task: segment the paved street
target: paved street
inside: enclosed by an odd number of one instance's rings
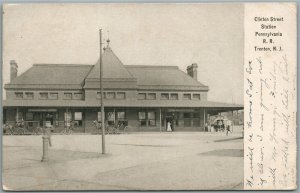
[[[42,153],[42,136],[3,136],[3,185],[5,190],[178,190],[221,189],[243,189],[243,141],[240,132],[227,136],[223,133],[199,133],[195,132],[185,133],[142,133],[115,135],[106,135],[107,155],[101,155],[101,135],[52,135],[52,146],[49,150],[50,161],[41,163]]]

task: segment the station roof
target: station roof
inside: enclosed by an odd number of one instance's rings
[[[65,88],[68,89],[81,89],[84,80],[87,75],[93,66],[93,65],[56,64],[34,64],[32,68],[28,69],[28,70],[16,78],[10,83],[5,85],[5,88],[13,88],[17,89],[28,88],[39,88],[56,89],[54,88],[61,89]],[[68,87],[65,86],[68,85]]]
[[[104,49],[102,60],[103,68],[103,74],[104,82],[110,81],[111,82],[116,81],[127,82],[129,88],[135,87],[139,89],[162,90],[187,90],[208,91],[208,87],[195,80],[177,67],[175,66],[160,66],[128,65],[124,65],[118,57],[114,53],[109,46]],[[12,82],[5,85],[5,89],[61,89],[59,90],[67,89],[99,88],[96,83],[100,84],[98,80],[100,79],[100,61],[98,60],[95,65],[58,64],[35,64],[28,70],[19,76],[15,78]],[[104,85],[104,87],[109,87],[109,85]]]
[[[170,88],[171,89],[177,89],[172,87],[174,86],[179,87],[182,87],[182,89],[189,89],[194,87],[195,88],[199,90],[208,90],[208,87],[202,84],[191,77],[182,71],[176,66],[155,66],[129,65],[125,65],[126,69],[136,78],[137,78],[137,83],[139,87],[140,88],[149,89],[153,89],[154,86],[159,88],[162,87],[166,89]]]

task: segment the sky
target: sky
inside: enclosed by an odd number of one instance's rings
[[[103,41],[109,37],[112,50],[125,65],[168,65],[177,66],[185,72],[187,66],[193,63],[198,63],[198,80],[209,87],[208,100],[212,101],[243,104],[243,84],[244,28],[243,19],[244,9],[242,4],[147,4],[143,3],[137,4],[102,4],[21,4],[5,5],[3,19],[3,84],[8,83],[10,78],[10,60],[15,60],[19,67],[19,75],[26,71],[36,63],[59,64],[95,64],[99,57],[99,28],[103,30]]]

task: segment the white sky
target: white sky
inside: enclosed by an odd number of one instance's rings
[[[186,72],[186,67],[192,63],[198,63],[198,80],[209,87],[208,99],[214,101],[243,104],[243,52],[244,41],[243,32],[243,15],[244,9],[242,4],[144,4],[37,4],[9,5],[4,7],[3,25],[3,84],[9,82],[9,60],[16,60],[19,66],[19,75],[36,63],[75,64],[93,64],[99,59],[99,28],[103,28],[104,38],[107,38],[107,30],[109,30],[110,44],[114,52],[125,65],[175,65]]]

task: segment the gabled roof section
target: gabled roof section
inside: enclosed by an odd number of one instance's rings
[[[81,88],[85,78],[92,67],[92,65],[84,65],[62,64],[34,64],[31,68],[19,76],[14,79],[11,83],[6,84],[5,88],[43,88],[44,85],[47,89],[51,88]]]
[[[111,49],[110,47],[106,47],[102,55],[103,74],[103,78],[116,79],[134,79],[134,78],[128,71],[124,66],[122,62],[119,59],[114,53]],[[91,71],[87,77],[87,79],[99,79],[100,77],[100,60],[98,60],[96,64]]]
[[[158,88],[161,87],[162,89],[164,88],[168,88],[173,89],[180,88],[180,90],[185,89],[190,89],[192,88],[198,90],[208,90],[208,87],[197,81],[182,71],[176,66],[152,66],[132,65],[127,65],[125,66],[128,70],[137,80],[137,81],[139,88],[146,88],[150,89],[151,85],[152,87],[154,86]]]

